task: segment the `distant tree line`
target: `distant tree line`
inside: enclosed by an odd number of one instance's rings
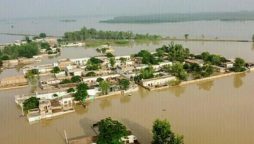
[[[95,39],[113,40],[128,40],[132,39],[139,40],[139,39],[144,40],[142,39],[155,40],[160,39],[161,37],[157,35],[141,34],[135,34],[131,32],[117,31],[107,31],[97,30],[93,28],[88,29],[88,28],[85,27],[80,30],[81,31],[70,32],[66,32],[62,40],[65,41],[81,41]]]
[[[23,44],[19,46],[20,45],[9,45],[5,47],[1,50],[0,51],[0,60],[4,60],[15,59],[21,57],[31,58],[35,55],[38,55],[40,51],[38,44],[31,42],[32,43]]]

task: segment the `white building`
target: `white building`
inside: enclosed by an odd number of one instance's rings
[[[176,78],[175,76],[164,76],[162,77],[157,77],[155,78],[142,80],[142,82],[141,82],[144,87],[157,87],[169,85],[169,82],[177,79]]]

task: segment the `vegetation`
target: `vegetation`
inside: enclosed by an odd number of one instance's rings
[[[0,60],[4,60],[15,59],[22,57],[28,58],[32,58],[34,56],[39,54],[39,49],[38,44],[34,43],[26,43],[28,44],[23,44],[19,46],[17,45],[10,45],[6,46],[1,50],[0,51]]]
[[[129,89],[130,83],[130,81],[126,79],[121,79],[119,82],[120,88],[124,90],[125,90]]]
[[[135,16],[121,16],[113,18],[113,19],[102,21],[100,22],[113,23],[157,23],[174,22],[178,22],[197,21],[209,21],[213,20],[228,21],[239,21],[254,20],[254,12],[252,11],[244,11],[242,12],[217,12],[197,13],[190,13],[182,14],[184,13],[172,14],[155,14],[151,15]]]
[[[67,93],[71,93],[75,92],[75,89],[73,88],[69,88],[68,90],[67,88]]]
[[[253,33],[252,40],[254,43],[254,35]]]
[[[101,61],[101,60],[94,57],[93,57],[89,59],[87,63],[86,70],[99,70],[101,67],[101,63],[104,61]]]
[[[45,42],[41,42],[43,43],[40,43],[40,48],[43,49],[50,50],[50,46],[49,43]]]
[[[100,144],[122,144],[122,142],[120,141],[122,137],[127,136],[128,134],[127,128],[124,125],[117,121],[110,118],[105,118],[107,119],[102,120],[98,123],[99,133],[97,143]]]
[[[56,74],[62,71],[61,70],[59,67],[54,67],[52,71],[50,72]]]
[[[23,110],[27,112],[29,110],[34,109],[39,107],[39,99],[35,97],[32,97],[28,99],[23,102]]]
[[[65,84],[72,83],[72,81],[68,79],[64,79],[59,83],[61,84]]]
[[[82,78],[79,76],[74,76],[71,78],[71,82],[74,83],[78,83],[82,81]]]
[[[177,136],[171,129],[170,123],[166,120],[156,120],[153,125],[153,140],[152,144],[184,144],[183,140],[183,136]]]
[[[234,62],[234,65],[232,69],[234,72],[242,72],[246,70],[246,64],[244,60],[240,58],[236,58]]]
[[[81,84],[78,84],[76,88],[77,90],[75,94],[74,95],[75,100],[78,101],[85,102],[86,97],[87,99],[88,93],[87,92],[88,88],[87,84],[83,83],[79,83]]]
[[[164,70],[169,73],[173,75],[174,76],[175,76],[180,80],[187,80],[188,76],[188,74],[186,70],[184,68],[183,64],[179,63],[181,62],[177,62],[175,63],[171,66],[168,66],[164,67]]]
[[[109,94],[108,93],[110,86],[110,84],[106,81],[104,80],[100,82],[99,85],[100,88],[103,95]]]
[[[147,34],[146,35],[138,34],[133,34],[132,32],[114,31],[99,31],[93,28],[87,29],[89,28],[84,27],[79,31],[71,32],[67,32],[64,34],[63,41],[81,41],[95,39],[119,40],[123,40],[138,39],[152,39],[152,40],[156,39],[160,39],[160,36],[155,35],[151,35]]]
[[[110,60],[110,65],[113,69],[115,67],[116,61],[114,57],[111,57]]]
[[[154,69],[152,67],[148,67],[144,69],[143,68],[140,72],[140,75],[142,79],[149,79],[154,77]]]
[[[40,33],[39,36],[41,38],[46,38],[47,37],[46,33]]]
[[[179,44],[177,44],[171,43],[168,47],[164,47],[168,53],[168,56],[169,60],[174,62],[175,61],[184,62],[185,59],[189,57],[190,53],[189,49],[185,48],[183,48],[183,46]]]
[[[206,64],[203,66],[197,65],[199,64],[193,63],[195,64],[186,64],[184,65],[184,69],[191,73],[192,73],[192,74],[195,79],[204,78],[202,77],[207,77],[211,76],[214,72],[214,69],[212,65],[210,64]]]
[[[94,72],[89,72],[84,76],[89,77],[96,76],[96,73]]]
[[[106,56],[109,58],[116,57],[111,53],[106,53]]]
[[[104,79],[100,77],[98,78],[97,78],[96,82],[100,83],[100,81],[101,83]]]
[[[211,54],[208,52],[204,52],[200,55],[196,57],[198,58],[202,58],[200,59],[204,60],[205,63],[210,63],[210,64],[219,66],[224,62],[226,62],[226,58],[223,57],[219,55]]]
[[[141,57],[142,59],[142,63],[144,64],[148,64],[155,65],[159,63],[159,62],[155,57],[154,55],[153,55],[149,52],[145,50],[141,50],[138,54],[135,55],[135,57]]]

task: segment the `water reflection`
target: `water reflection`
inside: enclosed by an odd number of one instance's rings
[[[180,97],[181,95],[185,93],[185,87],[181,86],[175,86],[177,87],[173,87],[169,89],[171,93],[173,93],[176,97]]]
[[[120,100],[121,104],[129,103],[131,99],[131,97],[127,95],[122,95],[124,96],[121,96]]]
[[[234,76],[234,86],[235,88],[239,88],[242,87],[243,83],[243,80],[242,80],[244,76],[245,78],[246,74],[244,73],[241,74],[238,74]]]
[[[201,90],[210,91],[211,89],[214,85],[214,81],[204,81],[206,82],[198,83],[197,85],[200,91]]]
[[[86,108],[80,105],[75,105],[74,108],[75,109],[75,113],[79,115],[82,115],[88,112],[89,111],[89,107],[90,103],[86,103],[87,107],[86,105]]]
[[[103,99],[105,100],[101,100],[100,104],[100,108],[104,110],[105,109],[111,107],[112,103],[111,105],[111,100],[107,99]]]
[[[139,87],[139,91],[138,92],[141,98],[146,98],[144,97],[148,96],[149,92],[148,90],[141,87]]]

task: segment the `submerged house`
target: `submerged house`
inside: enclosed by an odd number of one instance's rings
[[[28,80],[23,76],[14,76],[10,77],[2,78],[0,81],[0,88],[3,87],[21,86],[26,85],[28,84]]]
[[[157,77],[150,79],[145,79],[141,81],[141,85],[147,88],[153,88],[165,86],[169,85],[170,82],[176,80],[176,77],[174,76],[165,76],[161,77]]]
[[[45,99],[41,99],[39,102],[39,108],[35,109],[29,110],[27,116],[29,122],[33,122],[38,121],[44,119],[50,118],[61,115],[76,111],[73,109],[73,97],[66,96],[68,97],[64,97],[57,99],[51,100]]]

